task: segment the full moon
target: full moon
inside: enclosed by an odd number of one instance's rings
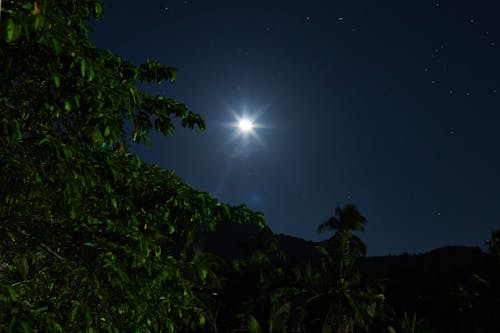
[[[240,119],[238,126],[241,131],[246,132],[250,131],[253,127],[253,123],[246,119],[242,119],[241,121]]]
[[[241,139],[243,144],[245,145],[252,141],[256,141],[263,146],[265,146],[259,136],[258,129],[265,128],[262,124],[257,121],[262,111],[258,111],[257,113],[248,113],[246,109],[239,111],[242,113],[238,114],[235,110],[230,109],[229,111],[231,112],[234,118],[234,121],[230,123],[226,123],[227,127],[232,127],[234,130],[233,134],[230,140],[233,140],[237,138]]]

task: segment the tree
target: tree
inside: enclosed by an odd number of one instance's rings
[[[335,231],[334,236],[319,248],[323,258],[323,267],[325,282],[324,291],[313,297],[307,302],[326,302],[328,308],[322,326],[322,332],[352,332],[355,324],[366,329],[367,324],[364,318],[360,301],[363,299],[373,305],[366,307],[369,314],[373,317],[376,299],[364,292],[356,285],[359,281],[359,274],[357,265],[358,257],[366,255],[366,247],[359,237],[353,235],[351,231],[364,231],[364,224],[368,221],[354,205],[349,204],[336,209],[336,214],[318,226],[318,233],[326,231]]]
[[[334,266],[334,275],[339,282],[342,280],[351,279],[353,275],[357,275],[357,261],[359,257],[366,255],[366,246],[360,238],[352,233],[354,231],[364,231],[364,224],[368,221],[353,204],[348,204],[343,207],[336,208],[336,215],[331,217],[326,221],[320,224],[317,229],[317,233],[321,233],[327,231],[335,231],[334,235],[326,244],[322,252],[327,254],[332,257],[330,261]]]
[[[136,82],[159,83],[175,80],[175,69],[150,60],[138,67],[109,52],[94,48],[84,22],[101,15],[102,3],[97,0],[19,1],[3,0],[0,24],[0,217],[0,331],[47,331],[54,332],[139,331],[144,332],[194,330],[205,323],[206,307],[199,301],[206,296],[207,268],[194,257],[192,245],[199,230],[212,230],[219,221],[263,223],[262,215],[252,212],[243,206],[232,207],[219,203],[208,194],[190,188],[171,172],[144,163],[128,152],[128,141],[148,141],[150,131],[157,131],[165,135],[172,133],[176,121],[184,127],[204,129],[204,120],[173,99],[150,95],[136,87]],[[130,140],[124,128],[126,122],[133,126]]]
[[[486,242],[488,248],[488,252],[495,258],[500,262],[500,229],[492,232],[491,235],[490,240]]]
[[[339,235],[337,238],[344,235],[348,235],[350,250],[355,250],[362,256],[366,255],[366,247],[360,238],[352,234],[353,231],[364,231],[364,225],[367,221],[366,219],[353,204],[348,204],[343,207],[336,208],[336,215],[332,216],[326,221],[320,224],[317,229],[318,234],[326,231],[333,232]]]
[[[241,328],[245,330],[260,330],[266,332],[279,332],[284,331],[287,324],[287,317],[290,310],[290,306],[286,299],[288,288],[283,288],[286,283],[284,267],[285,263],[283,255],[271,230],[267,227],[258,229],[253,226],[245,226],[244,241],[234,247],[241,250],[239,256],[230,260],[229,270],[222,276],[226,277],[226,282],[221,292],[221,297],[223,305],[219,311],[224,324],[219,327],[225,331],[232,331]]]

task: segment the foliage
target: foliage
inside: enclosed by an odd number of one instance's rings
[[[488,252],[500,263],[500,228],[499,230],[492,231],[490,239],[486,243],[488,248]]]
[[[417,320],[417,316],[414,312],[412,316],[410,316],[405,312],[403,316],[399,322],[398,329],[394,328],[393,326],[389,326],[388,329],[389,333],[424,333],[425,331],[420,328],[423,324],[424,320],[421,319]]]
[[[213,285],[207,265],[196,258],[193,243],[201,230],[212,230],[219,221],[263,223],[262,216],[249,211],[246,207],[231,207],[219,203],[208,194],[193,190],[172,173],[144,163],[128,153],[125,123],[133,126],[131,138],[135,142],[148,141],[150,131],[172,134],[176,117],[184,127],[204,129],[205,125],[201,117],[173,99],[150,95],[136,87],[136,82],[157,83],[175,80],[175,69],[150,60],[138,67],[108,52],[95,48],[89,39],[84,21],[101,16],[102,3],[95,0],[23,1],[3,0],[0,24],[0,166],[0,331],[94,332],[99,331],[176,331],[180,329],[194,329],[206,322],[206,301]]]
[[[260,330],[264,332],[274,332],[281,331],[276,327],[286,327],[287,312],[281,301],[285,298],[286,290],[281,290],[280,286],[285,285],[285,272],[283,268],[285,263],[271,231],[267,227],[259,229],[247,224],[244,228],[249,239],[242,244],[237,244],[246,250],[239,256],[233,259],[217,274],[224,282],[219,294],[221,305],[218,311],[220,324],[216,325],[223,331],[235,331]],[[226,229],[233,230],[233,226],[222,224],[217,227],[222,228],[224,233]]]
[[[320,266],[313,266],[309,263],[293,266],[281,252],[277,242],[270,232],[257,232],[252,251],[243,258],[232,259],[232,270],[224,275],[226,282],[222,290],[222,319],[225,331],[234,332],[246,331],[261,332],[336,332],[342,328],[348,331],[355,328],[368,329],[384,301],[383,293],[378,288],[365,285],[358,276],[357,259],[359,255],[359,248],[354,248],[350,241],[354,236],[343,226],[328,242],[317,248],[322,258]],[[344,221],[346,215],[341,213]]]
[[[230,229],[216,229],[211,242],[206,243],[206,250],[215,252],[229,261],[224,270],[217,273],[223,282],[219,292],[219,303],[216,329],[210,332],[247,332],[251,330],[265,332],[369,332],[373,333],[406,332],[498,332],[499,287],[500,273],[493,257],[482,252],[479,248],[447,247],[426,254],[377,257],[363,257],[356,246],[341,246],[338,236],[346,237],[343,244],[347,244],[352,234],[336,232],[331,238],[318,244],[283,235],[273,235],[263,229],[259,232],[252,231],[251,225],[232,225]],[[308,249],[320,251],[321,257]],[[338,274],[343,271],[344,279]],[[301,253],[303,260],[297,260]]]

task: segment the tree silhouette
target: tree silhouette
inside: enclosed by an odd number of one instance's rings
[[[359,257],[366,255],[366,247],[360,238],[352,234],[353,231],[364,231],[364,224],[368,221],[353,204],[348,204],[343,207],[337,207],[335,215],[319,225],[317,229],[318,233],[329,231],[335,231],[334,235],[324,245],[319,247],[320,252],[323,258],[323,269],[327,282],[328,290],[315,298],[328,298],[328,310],[322,325],[322,332],[335,332],[348,333],[353,331],[355,325],[365,329],[367,325],[362,314],[362,308],[355,299],[362,294],[358,292],[356,285],[359,281],[359,274],[357,265]]]
[[[355,248],[359,253],[362,256],[366,255],[366,246],[360,238],[352,234],[353,231],[365,231],[364,224],[368,222],[365,217],[361,214],[355,205],[348,204],[343,207],[336,208],[335,212],[336,214],[318,226],[317,231],[318,233],[329,232],[334,232],[344,237],[344,235],[348,236],[349,244],[353,251]]]
[[[485,243],[487,243],[488,251],[491,255],[497,259],[500,264],[500,229],[492,232],[491,235],[490,240]]]

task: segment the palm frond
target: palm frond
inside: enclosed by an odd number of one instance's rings
[[[317,229],[317,233],[322,233],[326,231],[330,231],[339,230],[341,227],[341,222],[334,216],[332,216],[326,221],[320,224]]]
[[[252,315],[250,315],[248,321],[248,332],[251,333],[261,333],[262,331],[261,327],[259,323],[256,318]]]

